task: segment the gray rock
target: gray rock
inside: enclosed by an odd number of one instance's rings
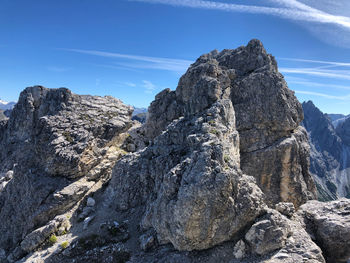
[[[95,201],[93,198],[89,197],[88,197],[86,205],[89,207],[94,207],[96,202]]]
[[[57,231],[59,223],[58,221],[54,220],[52,220],[46,225],[40,228],[35,230],[26,236],[22,242],[21,243],[21,247],[24,251],[29,252],[33,250],[43,243],[50,235]]]
[[[245,239],[251,247],[252,252],[261,255],[265,255],[270,253],[285,246],[287,238],[291,235],[291,228],[289,222],[289,220],[274,210],[270,210],[267,214],[262,217],[257,223],[255,223],[245,235]]]
[[[150,249],[155,246],[155,243],[156,241],[153,235],[152,235],[145,234],[140,237],[140,246],[141,250],[146,251]]]
[[[242,174],[239,170],[239,155],[238,138],[234,123],[234,113],[231,102],[227,99],[215,103],[208,109],[192,117],[176,119],[164,133],[157,137],[152,145],[140,152],[127,155],[119,161],[114,170],[112,179],[106,193],[106,199],[111,199],[111,205],[116,205],[117,209],[125,211],[132,207],[145,206],[146,210],[143,216],[141,224],[144,229],[154,228],[157,233],[157,239],[162,244],[171,242],[178,250],[204,249],[230,239],[256,217],[260,215],[264,209],[263,196],[251,177]]]
[[[316,242],[323,250],[328,262],[345,262],[350,259],[350,199],[340,199],[340,200],[324,203],[316,201],[310,201],[300,207],[298,214],[301,218],[301,220],[305,225],[306,229]]]
[[[0,172],[13,171],[0,193],[0,246],[9,251],[22,241],[24,237],[36,229],[44,226],[57,215],[61,214],[70,209],[80,201],[95,183],[86,181],[84,175],[98,171],[96,178],[103,177],[109,177],[113,166],[118,159],[109,152],[118,150],[116,144],[119,134],[126,131],[132,124],[131,118],[132,108],[111,97],[79,96],[64,88],[58,89],[49,89],[39,86],[26,88],[21,94],[18,102],[12,112],[9,120],[5,123],[0,125]],[[105,169],[93,171],[102,164]]]
[[[4,249],[0,248],[0,260],[2,260],[6,258],[6,253]]]
[[[91,222],[95,217],[96,216],[88,216],[90,217],[86,217],[84,220],[83,225],[83,229],[86,230],[87,230],[88,227]]]
[[[281,203],[276,204],[275,209],[282,214],[288,217],[292,217],[295,211],[295,207],[294,207],[293,203],[285,203],[281,202]]]
[[[233,254],[236,259],[241,259],[245,257],[247,252],[247,248],[245,242],[243,240],[239,240],[235,245],[234,247]]]
[[[147,136],[151,139],[160,134],[173,120],[183,116],[191,116],[209,107],[218,99],[230,99],[234,107],[237,128],[240,138],[240,158],[241,168],[243,172],[256,178],[260,187],[266,195],[268,204],[272,207],[279,202],[292,202],[297,207],[316,196],[316,189],[309,171],[309,150],[306,133],[299,125],[303,118],[302,108],[291,90],[289,90],[283,76],[277,71],[277,64],[273,56],[267,53],[259,40],[251,40],[246,47],[240,47],[234,50],[213,51],[200,57],[187,71],[181,78],[176,91],[165,90],[158,94],[149,108],[149,115],[144,128]]]

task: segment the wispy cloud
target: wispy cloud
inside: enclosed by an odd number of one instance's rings
[[[341,79],[350,80],[350,71],[346,70],[328,70],[316,68],[287,68],[283,67],[278,70],[283,73],[307,75],[337,79]]]
[[[59,49],[61,50],[78,53],[96,56],[111,58],[121,60],[128,60],[137,61],[137,63],[123,62],[118,62],[115,64],[125,67],[135,68],[156,69],[171,71],[180,72],[184,72],[193,61],[181,59],[166,58],[134,55],[108,52],[94,50],[72,49]]]
[[[321,87],[332,89],[337,89],[350,90],[350,84],[349,86],[341,85],[331,84],[315,82],[305,81],[296,81],[290,80],[292,81],[288,81],[288,84],[296,84],[305,86],[310,87],[320,88]]]
[[[123,84],[130,87],[136,87],[137,85],[135,83],[129,82],[124,82]]]
[[[296,93],[308,95],[316,96],[325,98],[330,99],[340,100],[345,101],[350,100],[350,94],[343,96],[337,96],[321,93],[317,92],[307,91],[295,90]]]
[[[213,1],[195,0],[129,0],[136,2],[144,2],[157,4],[161,4],[184,7],[195,8],[233,12],[239,12],[257,14],[264,14],[277,16],[292,20],[312,22],[333,24],[339,26],[350,29],[350,18],[345,16],[334,15],[320,10],[316,8],[307,5],[295,0],[271,0],[271,2],[279,7],[272,7],[260,5],[247,5],[226,3]]]
[[[145,89],[145,93],[151,94],[156,90],[156,86],[151,82],[147,80],[143,80],[143,85],[141,86]]]
[[[322,64],[339,67],[350,67],[350,63],[346,62],[337,62],[331,61],[313,60],[306,59],[294,58],[277,58],[280,60],[293,61],[297,62],[301,62],[317,64]]]
[[[68,71],[72,68],[65,67],[49,66],[47,69],[50,71],[59,73]]]

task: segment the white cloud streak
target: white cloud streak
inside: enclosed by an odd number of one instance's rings
[[[304,81],[295,81],[291,80],[293,81],[287,81],[289,85],[290,84],[296,84],[305,86],[318,88],[322,87],[329,88],[339,89],[346,90],[350,90],[350,85],[348,86],[342,85],[330,84],[314,82]]]
[[[96,56],[112,58],[117,59],[127,60],[138,61],[138,63],[116,63],[119,65],[126,67],[136,68],[155,69],[165,70],[169,71],[182,72],[186,70],[193,61],[180,59],[166,58],[156,57],[142,56],[126,54],[116,53],[101,51],[94,50],[72,49],[59,49],[61,50],[78,53]]]
[[[49,66],[47,69],[50,71],[60,73],[65,72],[70,70],[70,68],[62,67],[53,66]]]
[[[283,67],[279,69],[281,73],[290,74],[295,74],[308,75],[322,77],[328,78],[341,79],[350,80],[350,71],[344,70],[327,70],[315,68],[283,68]]]
[[[316,96],[325,98],[329,99],[333,99],[337,100],[346,101],[350,100],[350,94],[349,94],[345,96],[337,96],[321,93],[316,92],[308,91],[295,90],[296,93],[300,94]]]
[[[340,16],[327,13],[307,5],[295,0],[272,0],[271,2],[283,7],[274,7],[250,5],[232,4],[213,1],[195,0],[128,0],[130,1],[169,5],[183,7],[195,8],[213,10],[232,12],[237,12],[257,14],[261,14],[272,15],[292,20],[322,23],[333,24],[345,28],[350,29],[350,18],[346,16]]]
[[[317,64],[322,64],[337,67],[350,67],[350,63],[346,62],[335,62],[331,61],[313,60],[306,59],[292,58],[279,58],[279,60],[293,61],[297,62],[301,62]]]
[[[143,85],[142,85],[145,90],[145,93],[151,94],[156,90],[156,86],[150,81],[146,80],[143,80]]]

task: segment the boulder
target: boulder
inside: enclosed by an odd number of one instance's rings
[[[298,214],[306,229],[316,242],[322,249],[328,262],[347,262],[350,258],[350,200],[344,198],[335,201],[324,203],[316,201],[310,201],[300,207]]]

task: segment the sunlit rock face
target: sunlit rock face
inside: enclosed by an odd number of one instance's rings
[[[21,94],[18,102],[13,110],[9,119],[4,122],[0,122],[0,219],[0,248],[11,249],[28,234],[34,229],[44,226],[58,215],[66,212],[80,201],[95,182],[85,180],[93,172],[95,177],[103,176],[93,169],[101,170],[102,165],[106,176],[110,172],[117,156],[110,155],[110,150],[114,147],[111,141],[130,127],[132,108],[123,104],[120,100],[109,97],[82,96],[74,94],[66,88],[50,89],[40,86],[33,86],[25,89]]]
[[[160,243],[171,243],[179,250],[205,249],[230,239],[260,215],[266,204],[272,207],[280,201],[291,202],[297,207],[315,197],[315,188],[309,171],[307,137],[304,129],[299,125],[303,117],[301,106],[277,69],[276,60],[267,53],[259,40],[251,40],[248,45],[234,50],[214,51],[199,58],[181,78],[175,91],[165,90],[158,94],[150,106],[148,118],[144,128],[145,133],[153,143],[144,151],[121,160],[115,167],[109,193],[116,196],[116,208],[123,210],[142,205],[146,207],[142,220],[142,228],[154,228]],[[255,177],[257,185],[251,177]]]

